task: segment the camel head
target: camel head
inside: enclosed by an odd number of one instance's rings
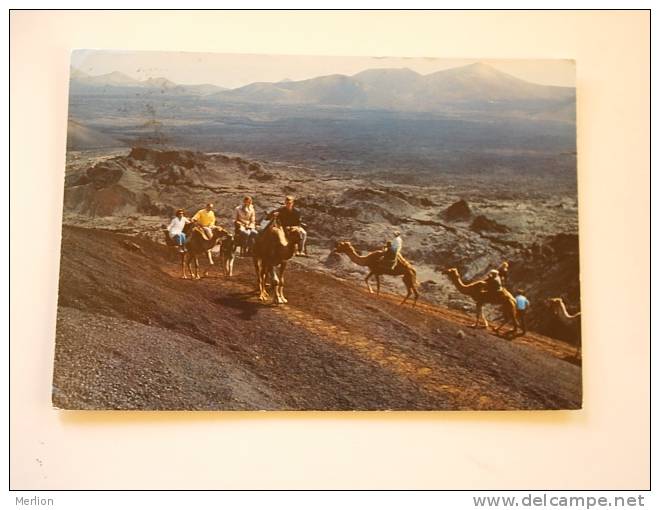
[[[337,253],[348,253],[350,250],[351,245],[349,241],[338,241],[335,245],[335,249],[333,250]]]
[[[560,306],[563,302],[562,298],[556,297],[554,298],[547,298],[545,301],[546,306],[553,308]]]
[[[225,237],[230,234],[224,228],[216,226],[215,225],[212,229],[213,235],[212,240],[216,242],[216,243]]]
[[[451,278],[455,278],[459,277],[459,272],[457,268],[451,268],[444,270],[442,273],[450,277]]]
[[[294,226],[293,227],[289,227],[287,230],[287,237],[289,242],[291,243],[300,245],[300,244],[302,240],[302,236],[300,227]]]
[[[556,315],[560,315],[566,308],[562,298],[555,297],[553,298],[549,298],[545,300],[545,305],[552,313]]]

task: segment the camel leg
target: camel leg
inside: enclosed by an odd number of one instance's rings
[[[273,291],[273,304],[280,304],[279,291],[279,280],[277,277],[276,268],[272,267],[269,274],[271,283],[271,287]]]
[[[189,254],[188,254],[187,258],[187,262],[186,264],[189,274],[190,272],[190,277],[191,279],[195,279],[195,276],[192,268],[193,262],[193,256]]]
[[[403,280],[406,286],[407,291],[407,295],[401,303],[401,304],[405,304],[405,303],[409,298],[411,294],[414,294],[413,308],[415,306],[418,298],[419,294],[414,285],[411,279],[407,277],[409,275],[404,275]]]
[[[209,262],[212,266],[214,264],[210,250],[206,253],[208,254]],[[207,277],[211,268],[210,269],[210,266],[204,270],[203,277]]]
[[[186,255],[187,254],[183,253],[181,255],[181,259],[182,277],[183,279],[187,279],[186,270]]]
[[[522,326],[521,328],[520,322],[517,315],[517,311],[514,305],[512,319],[514,327],[514,334],[519,329],[520,329],[522,333]]]
[[[514,335],[520,328],[522,332],[518,318],[515,302],[512,302],[508,312],[507,322],[511,322],[513,325],[513,329],[509,333]]]
[[[373,294],[373,290],[369,282],[370,277],[374,274],[373,273],[371,270],[367,276],[366,276],[365,280],[369,293]]]
[[[476,316],[476,321],[473,327],[478,328],[480,324],[480,323],[483,319],[484,326],[487,330],[488,326],[488,321],[486,320],[483,308],[483,304],[479,304],[477,305]]]
[[[513,325],[513,329],[506,334],[507,334],[515,335],[515,334],[519,328],[519,323],[516,316],[515,304],[511,309],[503,313],[504,320],[495,330],[496,334],[502,328],[507,325],[511,322]]]
[[[258,282],[258,292],[260,301],[265,301],[268,295],[265,288],[265,273],[263,265],[263,261],[255,258],[254,263],[256,273]]]
[[[279,294],[279,280],[276,268],[272,267],[270,270],[271,285],[273,290],[273,304],[280,304],[281,302]]]
[[[274,268],[273,271],[277,271],[277,292],[278,302],[283,304],[288,302],[284,295],[284,268],[281,264],[278,268]]]
[[[490,327],[492,327],[494,332],[498,333],[502,327],[508,323],[510,319],[509,318],[507,313],[503,308],[502,313],[502,315],[492,321],[493,323],[497,321],[501,321],[501,322],[497,327],[493,326]]]
[[[287,303],[289,301],[285,298],[284,293],[284,272],[286,267],[285,263],[280,266],[281,268],[279,278],[280,276],[280,297],[283,303]]]
[[[381,282],[379,273],[374,276],[376,277],[377,289],[377,295],[381,294],[380,293],[380,288]]]
[[[477,311],[475,315],[475,321],[473,325],[470,327],[475,328],[479,327],[478,326],[479,320],[479,312]]]
[[[266,274],[263,268],[262,267],[259,277],[260,279],[259,284],[260,288],[259,295],[259,299],[262,301],[266,301],[269,295],[266,289]]]
[[[194,256],[195,277],[197,280],[201,279],[200,274],[200,266],[198,256]]]
[[[482,306],[481,304],[477,304],[475,318],[475,322],[472,327],[474,328],[478,328],[479,326],[480,320],[482,313]]]
[[[283,284],[281,270],[277,267],[273,267],[273,278],[275,286],[275,290],[276,302],[278,304],[284,304],[285,302],[283,295]]]
[[[270,268],[264,265],[262,260],[261,275],[261,279],[263,291],[262,292],[262,301],[266,301],[270,294],[267,290],[267,279],[269,276],[270,272]]]
[[[407,289],[407,294],[401,304],[405,304],[405,303],[409,298],[412,293],[413,295],[413,307],[417,306],[416,305],[419,294],[418,293],[414,287],[411,287]]]
[[[261,294],[261,287],[260,270],[259,266],[258,259],[254,258],[253,260],[253,264],[257,278],[257,286],[259,294]]]
[[[407,293],[406,295],[400,304],[401,305],[405,304],[412,292],[410,282],[407,280],[405,275],[404,274],[403,281],[406,287]]]
[[[502,321],[499,326],[498,326],[494,329],[495,333],[498,333],[501,329],[502,328],[510,322],[510,318],[505,314],[502,318]]]

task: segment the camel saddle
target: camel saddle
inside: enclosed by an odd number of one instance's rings
[[[211,239],[207,234],[204,228],[198,225],[197,225],[192,228],[192,232],[197,232],[201,235],[204,240],[208,241]]]
[[[414,271],[412,264],[399,253],[396,257],[396,262],[392,258],[388,256],[388,251],[390,251],[386,248],[382,250],[383,254],[379,264],[383,270],[392,270],[399,264],[406,268]]]
[[[488,296],[494,301],[500,301],[503,303],[507,301],[508,297],[507,295],[508,291],[503,287],[498,290],[490,289],[486,288],[481,291],[483,295]]]
[[[165,244],[168,246],[176,246],[176,244],[174,240],[170,235],[168,230],[164,228],[163,233],[165,237]]]

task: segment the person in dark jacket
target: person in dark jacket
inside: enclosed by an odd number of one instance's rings
[[[297,227],[300,229],[301,241],[296,255],[301,256],[306,256],[306,240],[307,234],[305,230],[303,229],[302,224],[300,211],[294,207],[295,198],[292,196],[286,196],[285,198],[284,205],[268,214],[268,218],[271,219],[277,217],[282,227],[286,229],[290,227]]]

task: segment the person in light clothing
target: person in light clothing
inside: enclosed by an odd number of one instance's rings
[[[523,289],[517,289],[515,298],[516,302],[516,306],[518,318],[522,328],[522,333],[525,334],[527,329],[526,324],[526,314],[530,304],[529,300],[525,297]]]
[[[393,233],[393,240],[386,242],[386,249],[382,261],[383,266],[388,269],[394,269],[396,265],[397,261],[402,249],[403,242],[401,237],[401,233],[396,229]]]
[[[258,233],[256,229],[256,220],[255,211],[252,202],[252,198],[249,196],[245,196],[243,200],[243,204],[235,208],[234,213],[234,222],[236,230],[236,234],[240,237],[240,244],[245,247],[246,252],[250,251],[255,238]]]
[[[485,280],[486,284],[487,292],[493,295],[502,292],[502,282],[499,273],[499,271],[495,269],[491,269],[488,273]]]
[[[178,248],[181,253],[185,252],[185,248],[186,236],[183,230],[186,224],[191,221],[185,217],[185,213],[183,209],[178,209],[175,214],[175,217],[171,221],[167,229],[170,237]]]

